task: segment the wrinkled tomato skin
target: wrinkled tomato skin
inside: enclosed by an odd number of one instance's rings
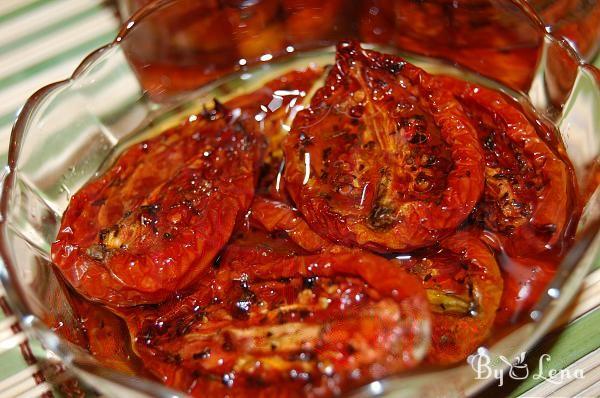
[[[541,121],[531,122],[520,107],[501,93],[450,77],[437,77],[442,83],[451,90],[464,108],[476,129],[485,155],[485,185],[483,197],[472,215],[472,220],[485,229],[485,241],[491,244],[496,250],[504,281],[504,289],[495,323],[499,327],[517,323],[528,314],[555,274],[558,263],[572,242],[573,228],[579,215],[573,172],[560,143]]]
[[[75,289],[90,299],[117,306],[124,306],[162,301],[178,290],[186,287],[203,273],[212,259],[229,238],[237,219],[249,206],[253,195],[258,144],[253,137],[237,132],[223,118],[206,124],[199,132],[204,144],[199,155],[188,160],[170,179],[169,184],[159,185],[113,224],[96,224],[96,218],[101,212],[83,212],[86,206],[103,198],[103,188],[119,180],[120,162],[113,168],[114,172],[87,186],[73,197],[63,219],[63,224],[53,247],[53,259],[64,276]]]
[[[409,260],[400,260],[401,265],[421,278],[430,298],[432,309],[432,343],[425,362],[436,365],[446,365],[459,362],[475,351],[488,337],[492,328],[503,290],[503,280],[492,251],[483,243],[476,231],[463,231],[455,234],[441,242],[438,249],[422,255],[416,254]],[[465,298],[465,306],[461,312],[451,310],[452,304],[444,304],[443,299],[433,302],[431,297],[438,297],[433,292],[439,292],[451,298]]]
[[[358,246],[379,252],[406,251],[430,245],[450,234],[472,211],[483,190],[483,156],[476,132],[453,95],[428,74],[399,58],[363,50],[356,42],[347,42],[339,44],[336,61],[323,87],[316,91],[308,109],[299,112],[294,121],[291,132],[285,143],[286,164],[284,174],[287,190],[297,207],[315,231],[333,241],[348,246]]]
[[[115,165],[100,177],[85,186],[73,196],[63,218],[57,240],[52,247],[52,257],[60,272],[78,292],[91,300],[114,306],[126,306],[163,301],[201,276],[212,260],[229,238],[237,221],[247,210],[253,197],[258,170],[264,150],[264,142],[280,141],[280,125],[290,110],[292,102],[305,93],[319,73],[316,69],[288,73],[270,82],[253,93],[237,97],[224,105],[216,102],[214,110],[204,112],[197,121],[187,122],[156,137],[133,146],[120,156]],[[263,110],[278,95],[277,107],[271,106],[266,114]],[[263,113],[260,125],[255,117],[259,112]]]
[[[336,395],[360,384],[415,366],[427,350],[429,314],[424,292],[418,280],[384,258],[363,252],[337,247],[334,253],[310,254],[287,238],[269,237],[268,233],[252,230],[230,243],[222,254],[210,280],[206,278],[196,286],[196,291],[182,300],[168,302],[158,307],[122,309],[120,313],[126,320],[135,342],[134,349],[156,376],[168,384],[196,396],[203,396],[208,390],[220,395],[239,396],[327,396]]]
[[[308,252],[313,253],[319,252],[326,248],[331,248],[333,244],[323,238],[313,231],[302,217],[287,204],[259,196],[257,196],[253,202],[250,212],[251,214],[250,218],[252,222],[261,228],[269,232],[279,231],[283,232],[296,244]]]
[[[485,172],[486,181],[483,198],[475,214],[475,220],[481,220],[486,229],[498,234],[504,250],[515,257],[554,250],[559,253],[563,251],[562,245],[567,242],[571,219],[577,217],[572,171],[560,152],[560,148],[552,149],[543,137],[544,131],[530,122],[522,111],[501,93],[456,79],[448,77],[440,77],[441,82],[454,92],[469,116],[478,132],[479,139],[484,149],[486,167]]]

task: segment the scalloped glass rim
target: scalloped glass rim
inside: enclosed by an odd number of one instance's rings
[[[33,127],[32,122],[38,113],[54,101],[51,97],[78,84],[100,63],[126,39],[129,31],[141,20],[171,1],[162,0],[138,11],[123,28],[113,42],[95,51],[85,58],[69,79],[46,86],[30,97],[17,118],[11,137],[8,162],[3,175],[2,197],[0,201],[0,255],[3,263],[0,267],[0,277],[13,307],[27,333],[40,340],[49,352],[48,359],[58,358],[86,382],[107,394],[135,396],[175,397],[184,395],[152,381],[123,374],[100,365],[87,353],[58,336],[35,314],[39,312],[39,303],[35,298],[31,287],[23,282],[18,265],[16,248],[12,243],[8,222],[14,209],[19,173],[18,165],[24,138]],[[513,358],[521,352],[530,350],[547,332],[575,295],[589,269],[598,258],[600,251],[599,219],[600,193],[596,188],[590,195],[586,209],[586,227],[580,230],[576,243],[563,262],[557,276],[548,288],[558,288],[562,294],[557,298],[544,294],[532,315],[532,320],[493,345],[485,353],[494,358],[501,354],[508,358]],[[453,368],[436,371],[418,371],[374,382],[356,391],[352,396],[370,396],[399,393],[418,396],[446,394],[473,395],[495,380],[474,380],[474,374],[467,364]],[[586,124],[600,136],[600,121],[592,119],[594,111],[600,112],[600,75],[597,70],[583,61],[567,41],[554,38],[549,32],[544,37],[546,48],[559,49],[577,67],[577,78],[564,106],[564,110],[555,120],[562,132],[579,121],[569,119],[568,115],[576,105],[588,111],[588,118],[578,124]],[[545,100],[536,84],[545,87],[543,60],[529,92],[533,103],[542,106]],[[588,104],[577,104],[576,85],[583,81],[588,84]],[[536,25],[543,26],[529,6],[520,1],[515,1]],[[597,161],[599,155],[598,141],[600,137],[596,137],[596,146],[591,146],[592,162]],[[497,370],[507,370],[501,361],[497,361]],[[443,386],[442,390],[436,392],[434,386]]]

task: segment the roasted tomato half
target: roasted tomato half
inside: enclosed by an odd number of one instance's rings
[[[112,305],[121,306],[160,302],[194,282],[207,268],[214,257],[227,241],[239,216],[246,212],[253,196],[260,161],[263,156],[264,140],[277,140],[279,125],[286,118],[292,102],[304,94],[319,72],[310,69],[304,72],[292,72],[272,81],[253,93],[238,97],[223,105],[216,101],[214,109],[205,111],[198,119],[167,131],[156,137],[133,146],[120,156],[115,165],[99,178],[89,183],[73,196],[63,218],[57,240],[52,247],[53,260],[67,281],[80,293],[90,299]]]
[[[196,396],[332,396],[371,380],[415,366],[426,353],[429,339],[429,311],[424,291],[416,279],[386,259],[364,252],[345,250],[335,253],[310,255],[286,238],[258,231],[250,231],[230,244],[221,255],[211,280],[203,278],[192,294],[184,299],[167,302],[157,307],[145,307],[119,310],[127,321],[134,341],[134,349],[155,375],[168,384]]]
[[[499,268],[492,252],[479,238],[476,232],[460,232],[442,241],[437,249],[431,249],[426,253],[417,253],[410,258],[398,260],[408,271],[420,277],[425,288],[432,312],[432,345],[426,361],[433,364],[451,364],[465,359],[470,354],[475,351],[488,336],[493,324],[503,291],[503,282]]]
[[[573,181],[570,168],[560,153],[552,149],[543,138],[547,133],[541,124],[536,128],[516,105],[498,92],[449,77],[439,77],[440,84],[453,91],[477,130],[485,155],[485,192],[474,217],[488,229],[499,234],[503,249],[512,255],[521,256],[556,249],[560,252],[563,248],[555,247],[564,244],[570,220],[574,215]]]
[[[359,246],[381,252],[410,250],[429,245],[450,234],[472,211],[483,190],[483,154],[475,130],[454,95],[427,73],[397,57],[364,50],[355,42],[345,42],[338,46],[336,61],[323,87],[315,93],[308,108],[298,113],[285,144],[286,165],[284,174],[289,194],[312,228],[324,237],[348,246]]]

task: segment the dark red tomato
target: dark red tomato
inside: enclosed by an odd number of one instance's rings
[[[475,216],[491,231],[498,233],[504,249],[512,255],[519,256],[551,250],[564,244],[570,218],[574,216],[573,183],[569,166],[543,139],[543,131],[538,132],[535,127],[519,109],[504,96],[498,92],[449,77],[441,77],[442,84],[451,89],[466,111],[477,130],[485,155],[485,188],[483,197]]]
[[[101,305],[93,303],[73,294],[68,298],[74,312],[79,319],[79,323],[86,341],[82,345],[97,360],[104,366],[129,374],[149,374],[144,370],[142,365],[131,349],[131,344],[127,327],[123,320]]]
[[[309,108],[298,113],[285,145],[286,165],[284,174],[289,194],[312,228],[321,235],[344,245],[359,246],[381,252],[410,250],[429,245],[450,234],[472,211],[483,190],[483,154],[474,128],[452,93],[427,73],[397,57],[364,50],[355,42],[345,42],[338,46],[336,61],[323,87],[318,90],[312,99]]]
[[[429,313],[424,291],[416,279],[386,259],[368,253],[344,249],[338,253],[307,255],[286,238],[269,238],[263,233],[255,237],[252,232],[229,245],[222,255],[211,280],[205,278],[195,286],[196,291],[186,298],[165,303],[158,307],[122,309],[135,342],[134,349],[155,375],[167,384],[196,396],[217,395],[240,396],[330,396],[366,382],[415,366],[426,352],[429,340]]]
[[[250,220],[266,231],[271,232],[279,231],[285,233],[293,242],[308,252],[314,253],[319,252],[323,249],[333,245],[324,239],[312,230],[300,214],[292,209],[289,205],[259,196],[257,196],[253,201],[250,212]]]
[[[200,276],[229,238],[237,219],[248,209],[253,195],[265,136],[268,142],[278,136],[279,125],[286,117],[292,103],[305,93],[318,73],[315,69],[302,72],[292,72],[270,82],[255,92],[234,99],[223,105],[215,101],[215,109],[205,112],[199,120],[185,123],[156,137],[133,146],[120,157],[114,166],[99,178],[89,183],[73,196],[63,218],[58,237],[52,248],[53,260],[67,281],[80,293],[90,299],[116,306],[125,306],[160,302],[194,282]]]
[[[97,223],[102,211],[87,211],[91,202],[96,202],[104,196],[103,188],[118,182],[122,163],[131,160],[128,153],[102,178],[86,186],[73,197],[63,219],[63,224],[53,248],[53,259],[65,277],[75,289],[91,299],[118,306],[124,306],[144,303],[161,302],[178,290],[183,289],[202,275],[231,234],[237,218],[247,210],[253,197],[258,145],[254,138],[235,126],[226,114],[215,120],[198,127],[199,139],[205,144],[199,147],[198,155],[189,159],[165,184],[159,184],[140,201],[132,206],[113,223]]]
[[[426,361],[433,364],[449,364],[459,362],[475,351],[488,336],[493,325],[503,290],[503,281],[493,253],[479,238],[478,234],[470,232],[460,232],[442,241],[438,250],[422,255],[416,254],[407,260],[400,260],[402,265],[408,270],[421,278],[426,291],[432,313],[432,345]]]

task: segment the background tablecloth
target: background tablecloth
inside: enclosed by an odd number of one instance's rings
[[[67,78],[87,53],[113,40],[119,25],[115,4],[107,0],[0,0],[0,165],[6,163],[6,153],[12,124],[20,108],[28,97],[44,85]],[[551,369],[580,369],[584,371],[584,379],[571,379],[564,383],[556,384],[532,377],[520,382],[507,380],[506,386],[489,388],[481,396],[522,396],[532,397],[555,396],[600,396],[600,270],[597,266],[587,279],[582,293],[568,313],[528,359],[530,373],[538,374],[535,369],[541,355],[549,353],[551,360],[543,363],[546,374]],[[35,356],[44,352],[37,341],[27,341],[0,288],[0,398],[48,396],[63,396],[66,392],[77,393],[76,384],[67,376],[61,377],[59,368],[47,373],[60,375],[47,381]]]

